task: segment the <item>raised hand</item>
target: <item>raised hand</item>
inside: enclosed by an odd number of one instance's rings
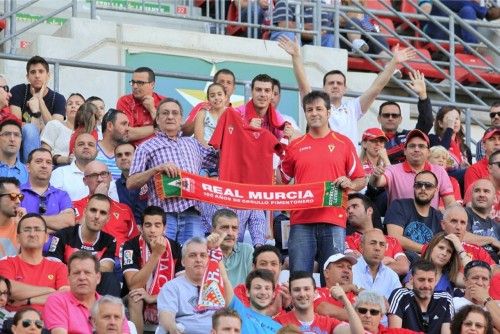
[[[286,52],[293,57],[293,56],[297,56],[300,55],[300,45],[297,38],[293,41],[287,37],[282,35],[278,39],[278,46],[280,47]]]
[[[400,63],[413,59],[416,55],[416,51],[412,48],[399,49],[399,44],[397,44],[393,51],[393,57],[396,61],[396,63]]]
[[[411,81],[408,85],[412,90],[416,92],[419,96],[426,93],[426,87],[424,74],[419,71],[414,71],[409,72],[409,77]]]

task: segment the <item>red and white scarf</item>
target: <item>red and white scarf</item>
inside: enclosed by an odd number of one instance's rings
[[[203,281],[199,296],[197,308],[199,312],[211,309],[219,309],[225,307],[224,292],[224,287],[219,267],[219,263],[223,257],[222,249],[218,248],[216,249],[208,249],[209,261],[203,277]]]

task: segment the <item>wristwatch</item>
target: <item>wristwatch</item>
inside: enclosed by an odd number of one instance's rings
[[[485,307],[487,303],[493,300],[491,297],[487,297],[484,302],[483,305],[483,307]]]

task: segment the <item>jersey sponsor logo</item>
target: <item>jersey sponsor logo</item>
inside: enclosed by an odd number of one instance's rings
[[[329,151],[332,152],[334,151],[335,147],[335,145],[331,144],[329,144],[328,147]]]
[[[298,152],[299,151],[300,152],[308,150],[310,150],[313,148],[310,146],[307,146],[303,147],[299,148]]]
[[[59,241],[59,238],[55,236],[53,236],[49,247],[49,252],[55,252],[56,249]]]
[[[125,250],[123,253],[123,261],[124,265],[129,265],[133,264],[133,250]]]

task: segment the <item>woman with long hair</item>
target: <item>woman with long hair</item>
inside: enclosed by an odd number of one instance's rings
[[[81,105],[76,114],[75,118],[74,127],[74,131],[70,138],[69,147],[70,153],[73,153],[74,147],[75,142],[78,135],[82,133],[90,133],[98,142],[98,134],[97,127],[99,116],[99,111],[97,107],[91,102],[86,102]]]

